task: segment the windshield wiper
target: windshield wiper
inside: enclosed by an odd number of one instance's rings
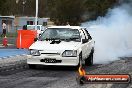
[[[75,37],[66,39],[56,38],[52,38],[40,39],[38,40],[42,41],[46,40],[47,41],[68,41],[66,42],[73,41],[79,41],[79,38]]]
[[[69,39],[71,40],[75,40],[80,38],[74,37],[72,38]]]
[[[79,41],[81,39],[77,38],[74,37],[74,38],[62,39],[60,39],[60,40],[68,42],[71,41]]]
[[[76,37],[72,37],[74,38],[69,38],[69,40],[74,41],[78,41],[80,39]]]
[[[58,38],[45,38],[47,39],[42,39],[44,42],[44,40],[49,41],[60,41],[62,39]]]

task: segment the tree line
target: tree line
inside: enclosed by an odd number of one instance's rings
[[[96,19],[99,16],[104,16],[109,8],[115,7],[113,6],[117,3],[118,3],[119,0],[38,0],[39,2],[39,14],[38,12],[39,17],[50,17],[52,21],[56,22],[54,23],[60,25],[66,24],[66,22],[68,22],[72,25],[79,25],[79,23],[83,22],[83,21]],[[36,0],[0,0],[0,15],[6,15],[23,16],[35,16],[35,5]]]

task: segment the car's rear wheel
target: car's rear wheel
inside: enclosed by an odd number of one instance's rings
[[[28,64],[29,68],[31,69],[35,69],[36,67],[36,65],[30,64]]]
[[[85,64],[86,66],[90,66],[93,65],[93,59],[94,49],[92,49],[90,54],[88,58],[85,60]]]

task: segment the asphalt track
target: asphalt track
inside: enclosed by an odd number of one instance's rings
[[[67,67],[43,66],[39,66],[35,69],[29,69],[26,63],[26,60],[25,60],[20,64],[15,65],[4,67],[6,68],[1,67],[0,70],[0,88],[132,88],[132,83],[120,84],[111,84],[107,83],[97,84],[89,84],[79,85],[76,80],[77,76],[78,76],[78,72],[76,68],[71,67]],[[120,60],[112,62],[108,64],[100,65],[102,64],[96,64],[92,66],[87,66],[84,68],[88,75],[89,74],[128,74],[132,75],[132,58],[125,57]]]

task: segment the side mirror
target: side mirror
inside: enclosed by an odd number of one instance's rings
[[[88,39],[82,39],[82,43],[84,43],[88,42]]]
[[[39,34],[39,38],[41,35],[43,34]]]
[[[34,38],[34,42],[38,40],[38,38]]]

